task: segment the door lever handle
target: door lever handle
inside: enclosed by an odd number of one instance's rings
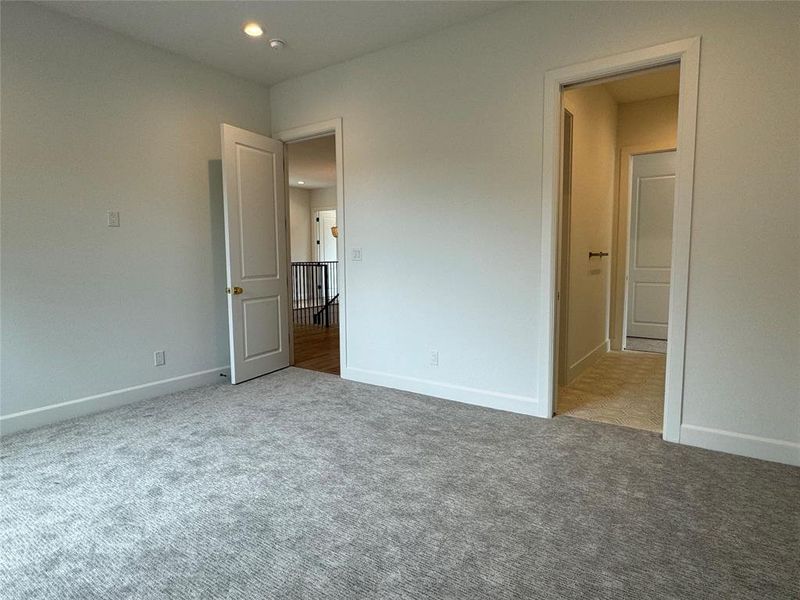
[[[606,252],[591,252],[590,250],[589,254],[589,258],[596,257],[602,257],[607,256],[610,254]]]
[[[226,288],[226,293],[228,294],[239,295],[243,293],[243,288],[236,286],[232,288]]]

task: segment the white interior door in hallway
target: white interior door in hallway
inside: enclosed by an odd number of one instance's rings
[[[630,227],[626,303],[626,336],[666,340],[669,310],[670,283],[675,177],[675,151],[637,155],[632,158],[631,177]]]
[[[315,212],[315,235],[316,259],[319,261],[337,261],[337,244],[336,239],[333,235],[332,228],[336,226],[336,210],[323,210]]]
[[[231,383],[238,383],[288,366],[290,361],[288,319],[288,291],[286,217],[286,183],[284,173],[284,143],[255,133],[222,124],[222,155],[226,248],[231,374]]]

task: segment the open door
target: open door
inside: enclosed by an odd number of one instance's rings
[[[265,136],[224,124],[221,128],[222,140],[222,164],[226,239],[227,283],[230,347],[231,381],[235,384],[288,366],[290,361],[288,318],[288,280],[286,253],[286,213],[283,144]]]

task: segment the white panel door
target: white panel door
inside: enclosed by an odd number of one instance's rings
[[[283,144],[265,136],[222,124],[222,161],[226,239],[228,302],[232,383],[238,383],[289,366],[288,295],[286,256],[286,213]]]
[[[336,238],[333,236],[332,229],[336,224],[336,210],[321,210],[315,214],[317,261],[337,261],[337,247]]]
[[[675,151],[633,156],[631,174],[630,230],[626,312],[626,336],[641,337],[666,340],[668,323],[675,175]]]

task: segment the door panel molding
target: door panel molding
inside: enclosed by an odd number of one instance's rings
[[[287,202],[283,172],[283,144],[268,137],[222,123],[221,127],[224,212],[226,247],[231,383],[238,383],[289,366],[288,311],[288,269],[283,264],[287,256],[286,240]]]
[[[671,253],[674,209],[675,151],[635,155],[630,160],[629,208],[627,242],[628,253],[622,346],[625,347],[627,336],[667,340],[668,336],[669,293],[671,274]],[[656,313],[662,318],[649,320],[638,315]]]

